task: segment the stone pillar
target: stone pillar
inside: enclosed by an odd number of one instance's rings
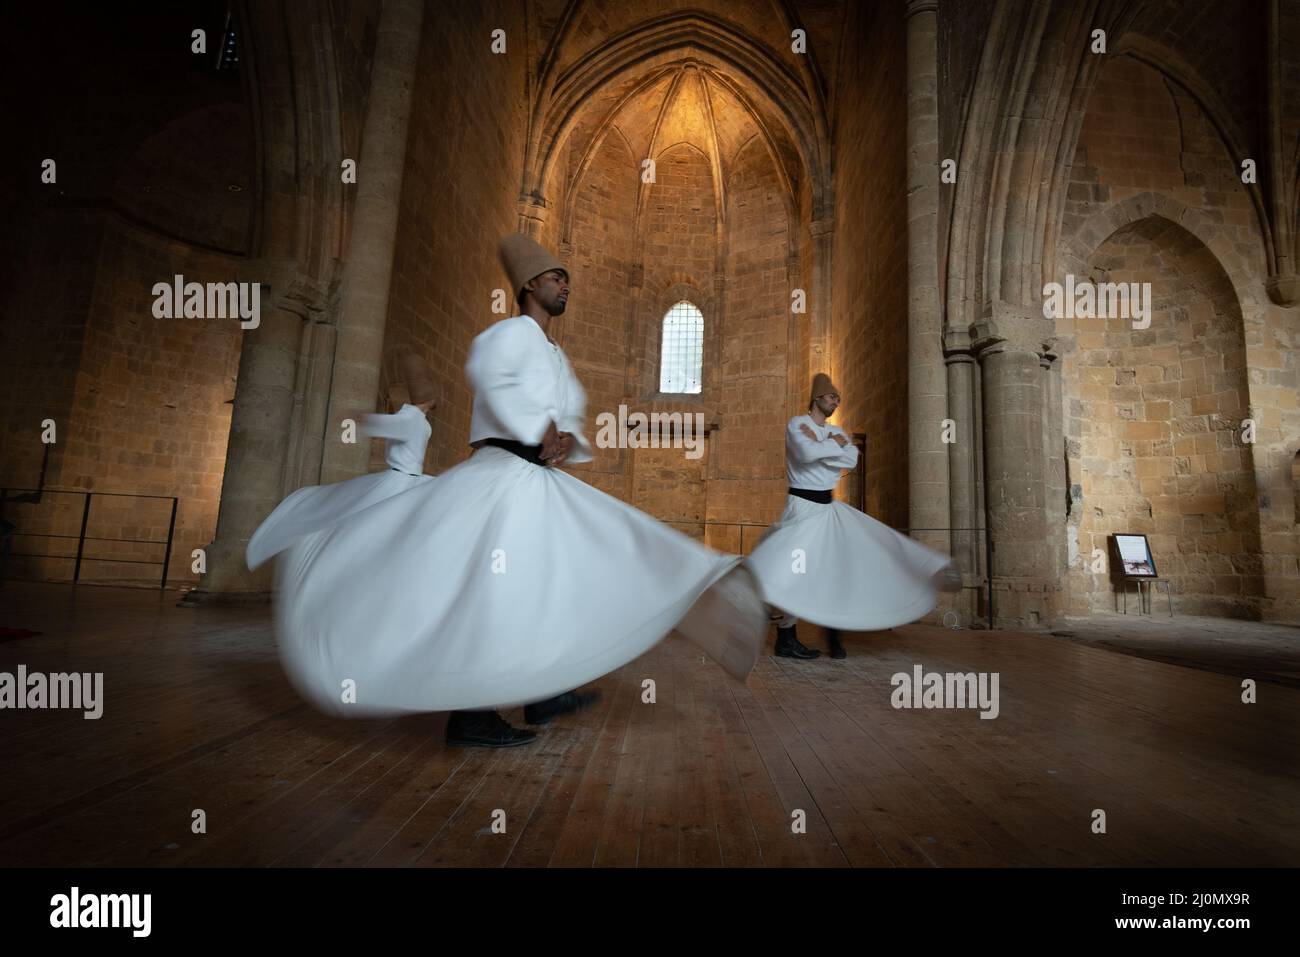
[[[332,332],[316,328],[332,313],[325,289],[329,279],[316,276],[330,246],[318,212],[332,184],[315,179],[315,156],[338,149],[313,136],[326,135],[331,128],[318,111],[328,110],[328,97],[315,106],[332,73],[312,70],[306,52],[318,53],[317,21],[304,14],[306,37],[289,37],[289,50],[300,50],[298,58],[286,53],[258,58],[266,127],[277,132],[268,140],[267,157],[273,168],[264,200],[262,256],[241,270],[240,280],[262,283],[264,306],[259,327],[244,333],[215,540],[205,549],[207,568],[199,587],[186,596],[186,604],[219,597],[267,596],[271,584],[271,568],[250,573],[245,566],[247,540],[278,502],[304,482],[319,481],[319,451],[339,444],[317,439],[327,435],[324,383],[330,381]],[[383,184],[382,164],[392,159],[380,151],[380,159],[367,162],[384,136],[382,123],[371,137],[372,119],[384,111],[385,89],[391,89],[393,47],[409,48],[411,62],[406,74],[407,105],[423,7],[419,0],[392,0],[384,9],[365,130],[367,141],[358,172],[357,220],[353,230],[349,276],[374,281],[357,260],[373,261],[374,227],[365,225],[362,197]],[[284,28],[280,12],[269,6],[253,8],[267,19],[254,33],[264,37]],[[374,377],[360,409],[372,407],[378,389],[378,359],[374,361]],[[354,288],[350,307],[345,293],[344,318],[366,315],[358,306]],[[385,311],[392,242],[389,242],[388,269],[382,271]],[[327,176],[341,175],[338,158],[331,158]],[[399,173],[404,158],[404,131],[396,153]],[[311,122],[314,117],[327,129],[322,135]],[[314,237],[314,245],[304,245],[302,236]]]
[[[708,437],[705,452],[705,497],[702,513],[706,520],[710,517],[708,495],[711,483],[723,477],[715,436],[720,426],[717,417],[721,404],[720,398],[723,393],[723,357],[729,301],[728,284],[725,267],[725,254],[721,243],[718,243],[718,258],[712,281],[712,312],[715,316],[711,333],[706,319],[704,370],[705,395],[711,396],[710,407],[715,420],[706,423]],[[662,326],[656,329],[656,336],[662,337]],[[704,528],[707,544],[708,526]],[[641,295],[639,287],[635,295]]]
[[[305,486],[319,483],[324,444],[337,438],[339,433],[326,427],[329,411],[330,383],[337,344],[338,329],[326,310],[313,311],[305,316],[307,322],[302,331],[293,409],[288,439],[284,477],[284,494]]]
[[[1289,149],[1284,131],[1285,105],[1284,63],[1288,55],[1284,53],[1281,0],[1269,0],[1266,17],[1267,27],[1267,56],[1266,60],[1267,94],[1264,129],[1268,153],[1269,181],[1269,221],[1272,228],[1277,272],[1266,280],[1266,290],[1272,301],[1280,305],[1295,306],[1300,299],[1300,278],[1295,271],[1294,248],[1294,166],[1285,162]]]
[[[832,259],[834,224],[831,216],[827,214],[816,218],[811,222],[812,262],[812,277],[813,287],[808,298],[811,311],[809,353],[809,366],[805,379],[805,388],[810,385],[813,375],[818,372],[825,372],[834,380],[835,374],[831,344],[832,290]]]
[[[380,21],[357,175],[357,192],[346,263],[343,267],[339,324],[326,428],[333,429],[348,415],[373,408],[378,392],[409,121],[423,17],[423,0],[386,0]],[[369,471],[370,443],[363,441],[352,444],[326,440],[322,452],[321,482],[331,484]]]
[[[800,345],[800,324],[807,315],[798,313],[788,306],[787,314],[786,391],[787,405],[785,413],[788,418],[805,410],[811,382],[805,374],[808,365],[802,361]],[[798,253],[796,244],[792,243],[787,258],[787,289],[793,290],[802,286],[802,260]],[[786,301],[791,302],[788,295]]]
[[[186,595],[187,604],[215,596],[268,595],[272,579],[269,565],[252,574],[245,566],[245,549],[253,531],[286,494],[286,438],[290,433],[295,407],[294,389],[304,324],[324,308],[324,293],[311,279],[295,275],[287,265],[277,275],[267,263],[249,265],[249,277],[267,268],[260,276],[269,308],[262,312],[259,327],[244,332],[215,539],[205,550],[207,569],[198,588]]]
[[[1046,492],[1046,527],[1051,558],[1050,575],[1053,592],[1063,592],[1067,564],[1066,501],[1068,495],[1065,462],[1063,404],[1063,384],[1058,356],[1051,351],[1040,355],[1042,387],[1044,400],[1042,422],[1044,457],[1044,485]]]
[[[948,445],[943,442],[942,423],[949,415],[949,395],[941,335],[943,317],[939,297],[938,266],[938,129],[936,48],[938,0],[909,0],[907,7],[908,300],[909,527],[917,529],[950,529]],[[916,531],[913,538],[945,554],[952,553],[950,531]]]
[[[652,330],[643,327],[642,320],[645,269],[643,262],[630,263],[624,319],[630,350],[625,367],[623,396],[630,408],[634,408],[648,396],[656,394],[658,390],[658,370],[652,370],[647,356],[648,344],[647,336],[654,334]],[[618,453],[623,479],[623,500],[629,502],[635,501],[635,457],[630,449],[620,449]],[[716,456],[710,466],[716,470]]]
[[[977,444],[979,437],[975,406],[976,368],[968,333],[951,330],[945,337],[949,403],[949,417],[953,420],[955,441],[948,446],[949,502],[947,511],[951,533],[951,553],[956,560],[968,587],[976,586],[981,582],[983,542],[978,531],[957,531],[961,529],[977,529],[981,526],[976,488],[977,474]],[[968,614],[975,614],[974,601],[966,609]]]
[[[1044,473],[1043,416],[1046,408],[1041,358],[1050,346],[1051,324],[1026,306],[996,301],[972,330],[972,344],[981,364],[984,411],[984,449],[989,528],[993,543],[994,627],[1036,628],[1049,626],[1058,612],[1059,592],[1053,575],[1054,549],[1049,539]]]

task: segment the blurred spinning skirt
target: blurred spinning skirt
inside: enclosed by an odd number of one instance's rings
[[[770,528],[747,559],[767,603],[793,616],[827,627],[848,630],[880,630],[915,621],[937,605],[939,589],[952,589],[960,580],[951,558],[916,542],[858,510],[836,500],[825,504],[790,495],[781,518]]]
[[[330,485],[305,487],[297,490],[280,503],[262,523],[251,538],[246,550],[246,563],[250,569],[255,569],[305,536],[334,525],[351,515],[381,501],[422,484],[435,481],[435,477],[427,474],[416,475],[390,469],[385,471],[372,473]]]
[[[487,445],[447,472],[297,540],[277,564],[277,624],[282,662],[295,687],[321,710],[346,716],[503,707],[544,699],[582,685],[636,659],[675,629],[698,645],[734,677],[743,680],[756,659],[768,625],[756,583],[739,557],[720,554],[562,471],[541,467],[503,449]]]

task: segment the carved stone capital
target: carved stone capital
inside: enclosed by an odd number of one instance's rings
[[[945,329],[942,335],[942,346],[945,357],[962,355],[971,356],[972,342],[970,330],[950,327]]]
[[[261,284],[260,296],[265,308],[279,310],[293,314],[306,321],[324,321],[330,310],[333,286],[301,272],[296,263],[282,262],[261,259],[250,261],[239,270],[242,280]]]
[[[532,238],[536,239],[541,236],[543,227],[549,217],[550,205],[542,195],[535,191],[520,194],[518,201],[518,215],[520,231]]]
[[[1056,339],[1054,323],[1042,316],[1042,311],[1021,304],[996,301],[986,305],[983,317],[970,327],[971,347],[981,357],[999,352],[1018,351],[1044,356],[1051,355]]]
[[[1278,305],[1287,306],[1292,306],[1300,301],[1300,276],[1294,273],[1288,273],[1269,277],[1265,285],[1267,293],[1271,301]]]

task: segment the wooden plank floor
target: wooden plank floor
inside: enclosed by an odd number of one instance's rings
[[[106,709],[98,722],[67,711],[0,710],[0,865],[231,866],[1171,866],[1300,865],[1300,689],[1261,682],[1256,705],[1240,703],[1240,678],[1115,653],[1043,634],[955,631],[920,625],[846,638],[849,660],[802,663],[764,656],[746,686],[737,685],[676,637],[597,684],[605,698],[595,709],[549,724],[533,746],[500,751],[447,749],[442,743],[445,715],[353,722],[324,718],[298,700],[278,669],[266,606],[177,609],[175,593],[11,583],[0,589],[0,626],[38,630],[42,635],[0,642],[0,671],[103,671]],[[894,710],[889,676],[919,664],[927,671],[998,671],[1001,716],[982,721],[975,710]],[[193,810],[206,812],[207,834],[191,833]],[[1106,811],[1107,833],[1091,832],[1093,809]],[[640,700],[645,677],[656,680],[656,703]],[[804,811],[806,832],[791,831],[794,812]]]

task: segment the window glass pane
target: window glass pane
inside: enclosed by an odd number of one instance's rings
[[[700,393],[702,372],[703,316],[699,309],[689,302],[682,301],[672,306],[664,318],[661,351],[660,393]]]

